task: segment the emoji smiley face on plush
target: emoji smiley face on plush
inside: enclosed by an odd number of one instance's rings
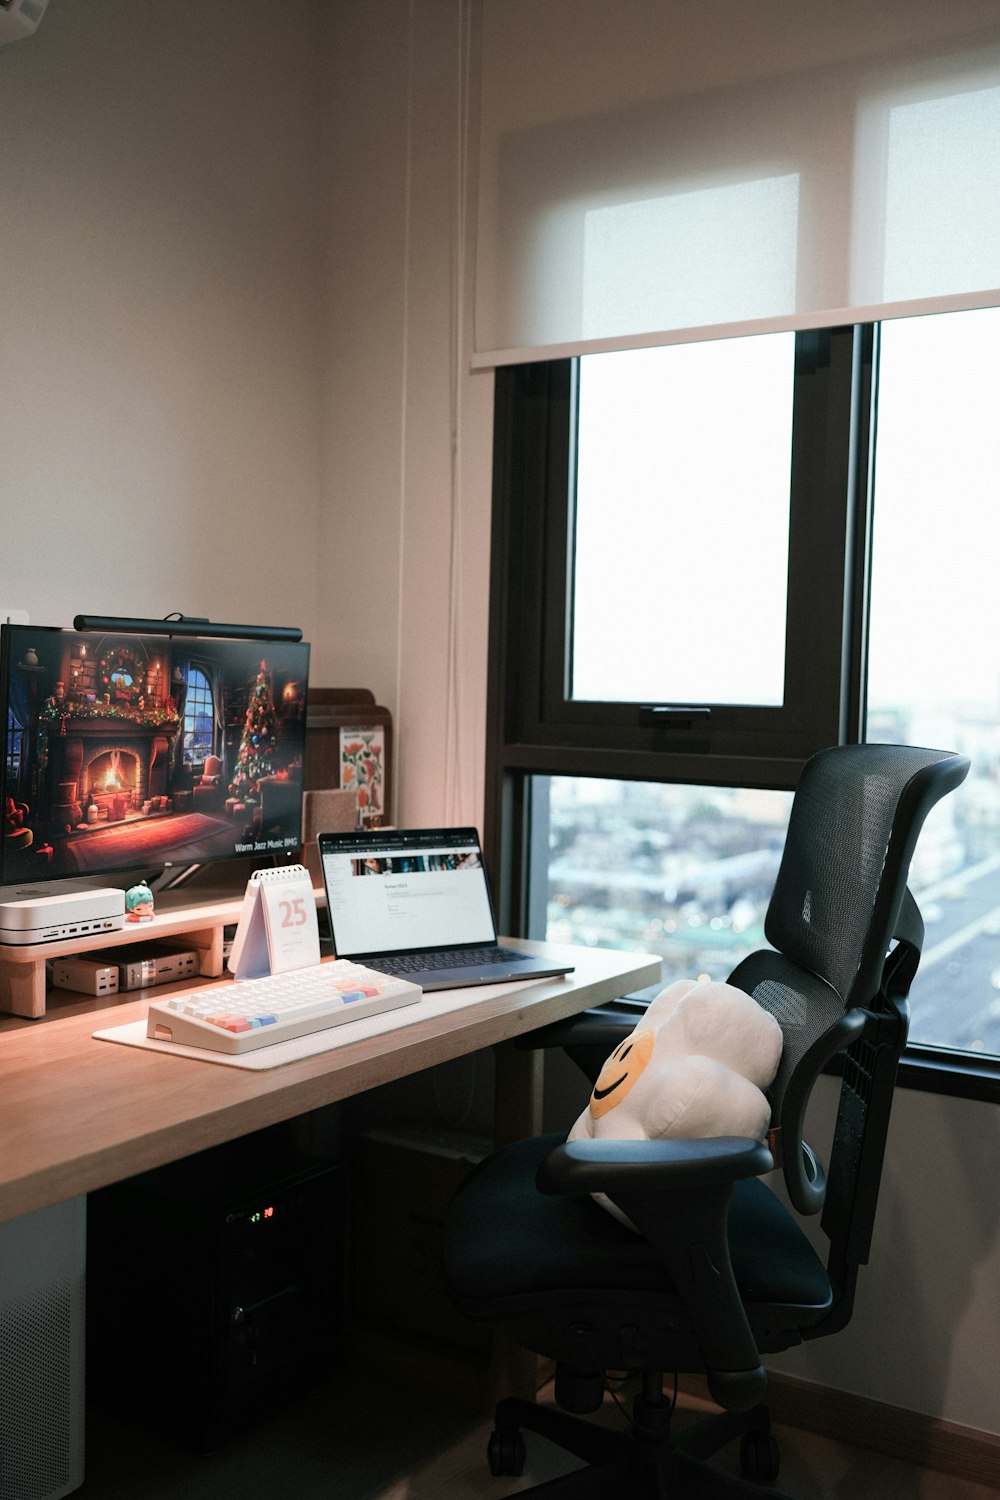
[[[636,1029],[616,1047],[604,1063],[587,1106],[569,1132],[569,1139],[592,1138],[647,1139],[742,1136],[765,1140],[771,1113],[765,1093],[779,1066],[783,1039],[779,1023],[742,990],[724,983],[679,981],[669,986],[652,1002]],[[610,1202],[595,1194],[613,1212],[622,1217]]]
[[[590,1112],[593,1119],[597,1120],[622,1103],[646,1069],[654,1050],[655,1034],[652,1028],[645,1027],[636,1030],[609,1055],[594,1086],[590,1102]]]

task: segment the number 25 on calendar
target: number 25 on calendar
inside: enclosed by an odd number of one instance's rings
[[[254,873],[249,880],[228,966],[238,979],[246,979],[312,965],[321,961],[315,898],[309,873],[302,865]]]
[[[296,898],[292,900],[280,900],[279,907],[281,915],[280,924],[281,928],[299,927],[305,925],[308,920],[308,916],[303,899]]]

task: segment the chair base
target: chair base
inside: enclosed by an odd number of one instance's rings
[[[647,1376],[643,1392],[635,1398],[633,1420],[625,1431],[615,1432],[551,1407],[516,1398],[501,1400],[496,1409],[496,1427],[489,1444],[489,1461],[493,1474],[521,1474],[525,1455],[522,1429],[539,1434],[587,1465],[518,1494],[546,1500],[698,1500],[748,1500],[755,1496],[776,1500],[790,1500],[774,1488],[709,1467],[707,1461],[736,1438],[743,1438],[742,1458],[744,1469],[765,1480],[777,1476],[777,1450],[769,1431],[769,1414],[763,1405],[744,1411],[722,1411],[673,1434],[670,1425],[671,1406],[662,1396],[662,1381]]]

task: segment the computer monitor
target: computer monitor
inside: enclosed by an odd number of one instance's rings
[[[300,848],[309,646],[301,641],[148,634],[132,629],[75,630],[6,624],[0,631],[0,698],[6,726],[0,829],[0,885],[137,872],[148,877],[169,868],[250,856],[265,864],[295,859]]]

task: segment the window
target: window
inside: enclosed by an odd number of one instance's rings
[[[184,731],[183,752],[185,764],[193,769],[202,767],[206,756],[214,752],[214,711],[211,688],[205,675],[199,668],[191,666],[187,673],[187,689],[184,707]]]
[[[573,699],[688,704],[782,705],[784,695],[794,344],[791,333],[593,356],[580,360],[575,525],[573,540],[570,695]]]
[[[970,779],[929,818],[910,878],[926,921],[925,958],[913,991],[909,1079],[953,1090],[997,1094],[1000,1051],[1000,684],[990,576],[1000,537],[991,357],[1000,333],[1000,309],[729,343],[595,356],[498,371],[486,832],[504,931],[661,952],[665,979],[702,972],[723,979],[759,934],[794,786],[803,760],[827,744],[864,739],[932,744],[971,755]],[[758,580],[769,596],[760,614],[752,592]],[[742,502],[755,524],[740,532]],[[750,442],[740,422],[752,412]]]
[[[933,810],[917,848],[910,882],[925,920],[925,949],[911,996],[911,1042],[1000,1056],[1000,635],[996,616],[997,560],[1000,555],[1000,445],[996,417],[995,351],[1000,339],[1000,308],[910,319],[882,325],[880,342],[876,441],[873,468],[873,517],[866,737],[959,749],[971,758],[970,775],[963,787]]]

